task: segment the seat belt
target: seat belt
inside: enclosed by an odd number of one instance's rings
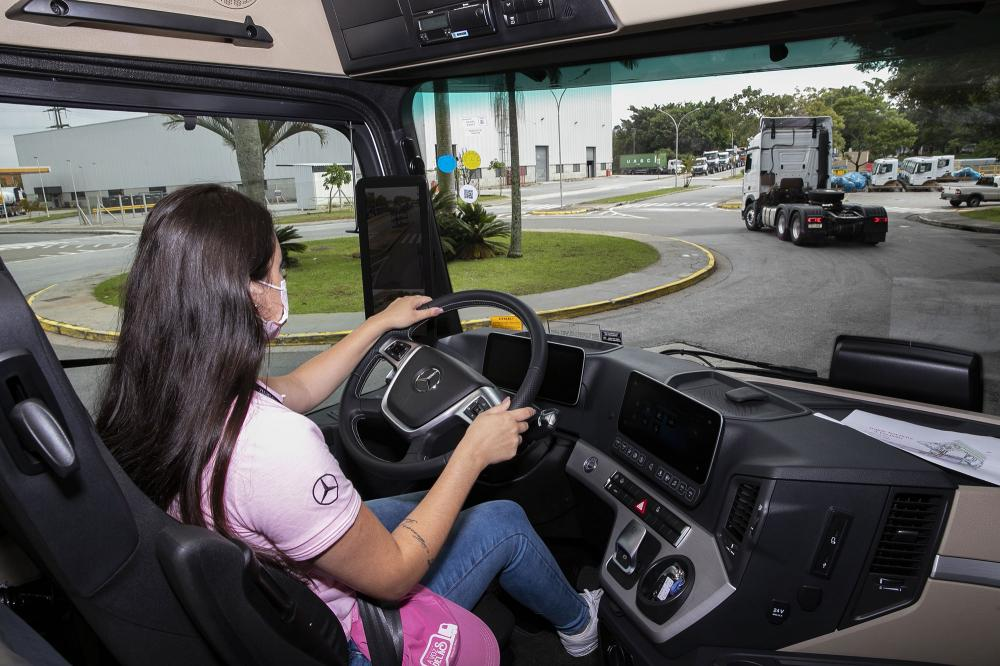
[[[403,654],[403,629],[399,609],[391,607],[387,608],[359,595],[357,601],[361,620],[369,650],[372,666],[402,666]]]

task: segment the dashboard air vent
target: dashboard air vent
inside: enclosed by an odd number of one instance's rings
[[[870,568],[870,573],[886,576],[912,576],[920,573],[937,533],[944,501],[941,496],[915,493],[899,493],[894,498]]]
[[[727,530],[737,543],[742,543],[755,508],[760,487],[757,483],[744,481],[738,485],[726,525]]]

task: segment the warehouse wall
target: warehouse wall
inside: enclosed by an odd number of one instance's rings
[[[558,126],[555,100],[549,91],[528,91],[520,94],[519,141],[521,166],[526,168],[526,182],[541,180],[544,174],[536,171],[536,146],[548,146],[548,180],[556,180],[559,161],[558,127],[562,134],[562,162],[565,166],[563,179],[586,178],[587,146],[595,148],[597,176],[604,176],[604,169],[611,169],[612,153],[611,87],[567,89],[561,103]],[[499,185],[499,179],[485,167],[494,157],[508,165],[510,160],[507,149],[502,148],[501,131],[494,119],[492,94],[487,93],[454,93],[449,95],[452,138],[457,156],[469,149],[477,151],[483,160],[480,187],[493,187]],[[426,165],[431,179],[436,157],[447,152],[436,146],[433,94],[421,92],[416,95],[414,106],[414,119]],[[557,97],[562,90],[555,90]]]
[[[163,124],[167,117],[156,115],[19,135],[14,137],[19,164],[34,165],[36,155],[40,165],[50,167],[53,171],[43,177],[24,175],[23,183],[30,196],[44,182],[48,192],[55,185],[67,193],[72,192],[74,178],[76,190],[94,196],[106,196],[109,190],[125,189],[127,193],[149,192],[150,188],[163,187],[170,191],[186,185],[202,183],[221,183],[236,186],[240,181],[235,154],[217,135],[200,126],[189,132],[180,127],[169,129]],[[320,145],[319,137],[312,133],[298,134],[279,144],[267,157],[265,176],[268,180],[269,194],[280,188],[286,200],[294,200],[294,174],[292,168],[276,165],[296,163],[351,163],[351,154],[348,139],[334,129],[327,129],[325,145]]]

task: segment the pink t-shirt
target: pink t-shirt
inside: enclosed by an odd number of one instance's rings
[[[224,505],[231,530],[237,537],[256,548],[266,550],[276,546],[296,561],[310,560],[324,553],[353,526],[361,506],[361,498],[329,450],[321,431],[311,420],[285,407],[280,401],[255,392],[231,458],[224,495]],[[309,574],[309,587],[337,614],[346,636],[351,634],[351,615],[356,603],[353,590],[338,583],[317,568]],[[207,522],[211,526],[207,494],[202,502]],[[206,466],[204,482],[207,489],[213,463]],[[177,517],[176,504],[169,513]]]

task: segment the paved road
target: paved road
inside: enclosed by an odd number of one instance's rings
[[[525,216],[525,228],[612,230],[672,236],[708,245],[717,255],[720,267],[711,278],[681,293],[641,305],[584,319],[624,332],[627,345],[653,348],[678,342],[749,358],[815,368],[825,373],[836,335],[848,333],[923,340],[982,352],[988,376],[987,401],[991,412],[1000,412],[1000,260],[1000,235],[978,234],[932,227],[907,219],[911,213],[947,209],[934,193],[878,193],[849,195],[850,199],[886,205],[891,217],[888,241],[876,248],[840,242],[821,247],[799,247],[777,241],[772,233],[750,233],[743,226],[738,212],[719,209],[713,204],[740,196],[740,180],[696,179],[701,188],[584,215],[552,217]],[[134,237],[120,247],[98,248],[99,237],[60,250],[74,256],[42,256],[53,247],[16,250],[39,255],[12,261],[10,268],[26,293],[63,279],[122,271],[134,250]],[[672,185],[672,178],[635,176],[564,184],[564,202],[576,203],[623,192],[642,191]],[[280,373],[308,358],[314,350],[277,351],[271,354],[271,372]],[[538,207],[558,198],[557,183],[525,188],[526,209]],[[349,221],[300,228],[306,238],[337,237],[353,225]],[[70,373],[82,394],[93,394],[97,374],[91,370]],[[7,260],[10,241],[22,239],[0,236],[0,251]],[[503,215],[505,206],[493,204],[489,208]],[[84,351],[74,342],[74,356]],[[60,344],[60,354],[70,352]]]

